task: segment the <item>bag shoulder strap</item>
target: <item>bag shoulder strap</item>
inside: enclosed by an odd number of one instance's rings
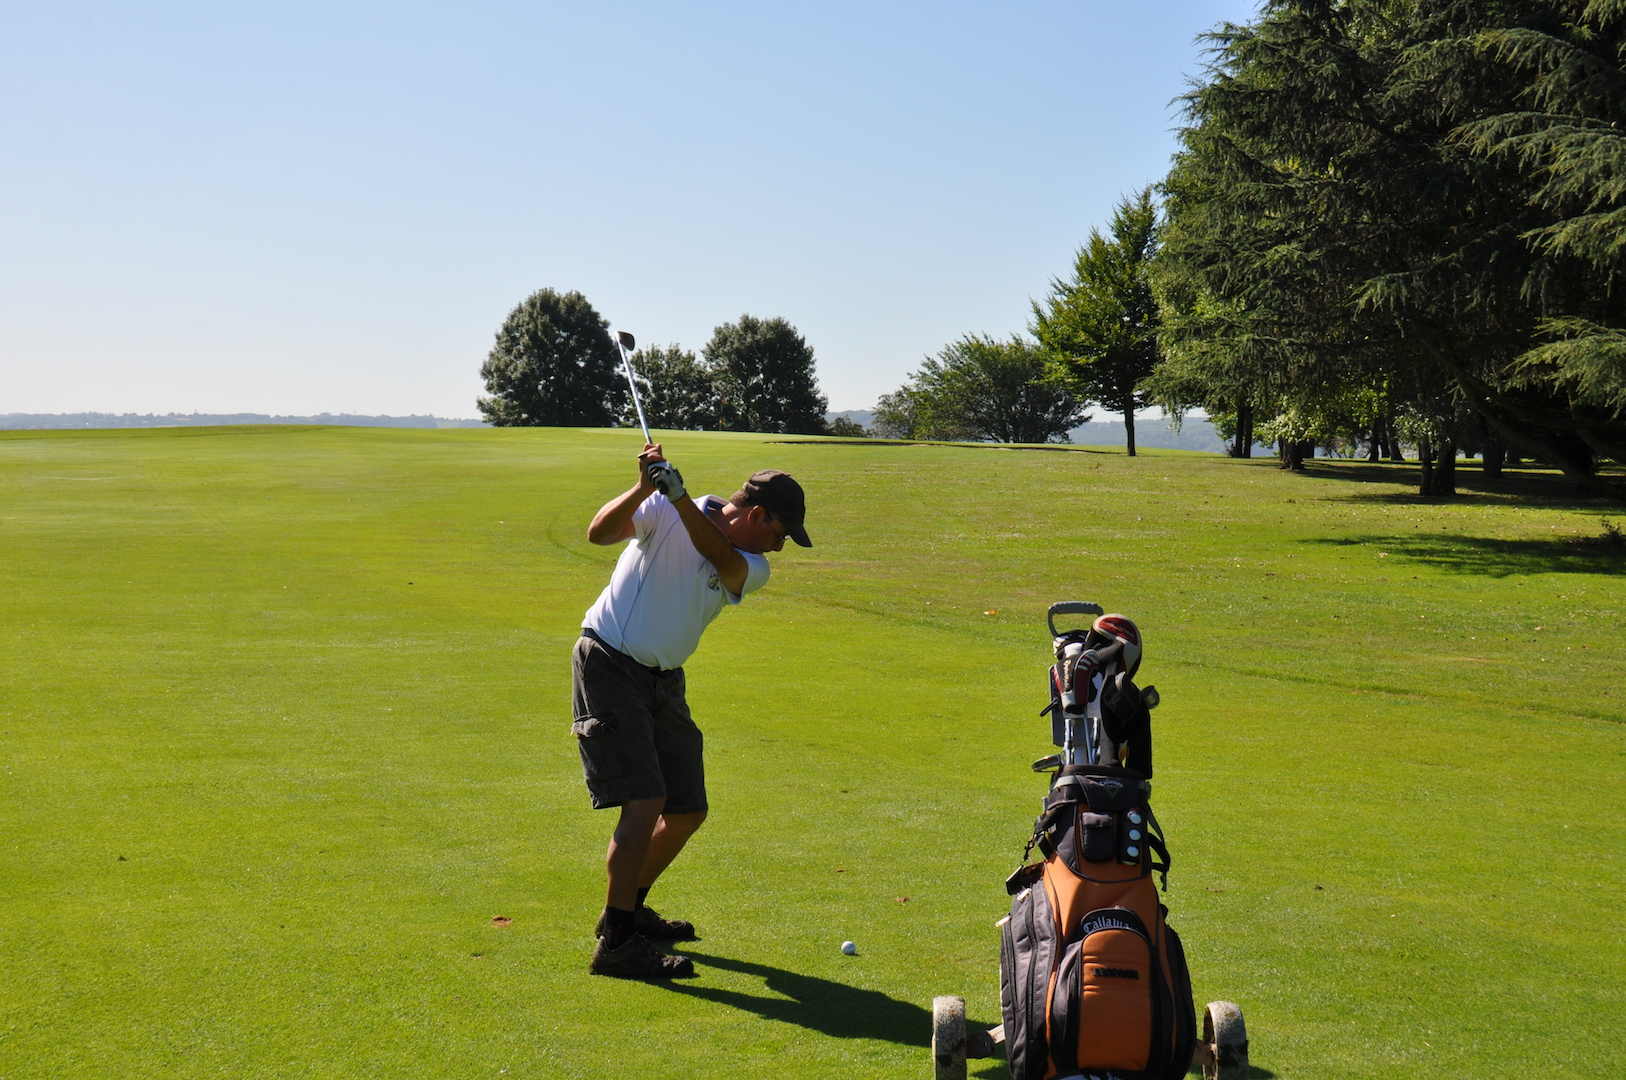
[[[1148,829],[1146,835],[1146,843],[1152,850],[1150,861],[1151,868],[1159,874],[1163,892],[1167,892],[1167,874],[1171,864],[1171,860],[1162,828],[1149,804],[1145,805]]]

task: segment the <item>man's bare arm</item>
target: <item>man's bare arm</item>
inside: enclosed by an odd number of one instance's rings
[[[656,489],[651,485],[646,489],[643,485],[639,485],[605,504],[598,512],[589,527],[588,538],[595,545],[612,545],[632,538],[636,532],[631,518],[639,505]]]
[[[638,485],[608,502],[598,511],[589,527],[588,539],[596,545],[612,545],[632,538],[636,532],[631,517],[646,498],[656,490],[649,477],[648,467],[651,462],[663,460],[660,444],[646,444],[644,453],[639,456],[639,481]]]
[[[678,499],[674,504],[696,550],[716,569],[721,581],[733,596],[740,596],[748,574],[748,564],[743,554],[732,545],[719,527],[687,496]]]

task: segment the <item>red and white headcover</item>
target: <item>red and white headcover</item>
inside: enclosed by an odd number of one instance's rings
[[[1108,613],[1096,618],[1092,628],[1099,633],[1123,642],[1123,668],[1132,680],[1137,671],[1142,656],[1142,645],[1141,636],[1137,626],[1126,616],[1116,613]]]

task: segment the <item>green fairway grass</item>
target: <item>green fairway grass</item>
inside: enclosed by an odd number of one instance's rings
[[[250,428],[0,433],[0,1077],[928,1078],[931,998],[962,993],[974,1025],[998,1023],[998,917],[1045,785],[1027,764],[1048,752],[1046,605],[1092,598],[1139,621],[1148,645],[1140,682],[1159,687],[1154,802],[1175,858],[1166,899],[1191,961],[1198,1004],[1229,998],[1245,1011],[1256,1077],[1597,1077],[1621,1074],[1618,1019],[1626,1014],[1626,555],[1601,539],[1621,514],[1534,470],[1491,483],[1465,464],[1460,499],[1419,501],[1415,467],[1315,462],[1309,476],[1211,455],[881,444],[672,432],[664,442],[693,491],[728,495],[756,467],[790,470],[807,487],[813,548],[774,555],[770,585],[717,619],[687,669],[691,706],[706,735],[712,818],[650,897],[655,908],[698,924],[697,979],[663,987],[587,976],[612,815],[590,811],[569,726],[569,650],[618,553],[586,542],[587,521],[632,481],[639,437],[623,430]],[[998,1060],[972,1064],[975,1077],[1006,1077]]]

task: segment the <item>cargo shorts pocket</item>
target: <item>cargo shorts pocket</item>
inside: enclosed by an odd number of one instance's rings
[[[572,722],[572,732],[576,736],[585,776],[588,781],[615,779],[625,771],[624,753],[617,725],[613,718],[590,716]]]

